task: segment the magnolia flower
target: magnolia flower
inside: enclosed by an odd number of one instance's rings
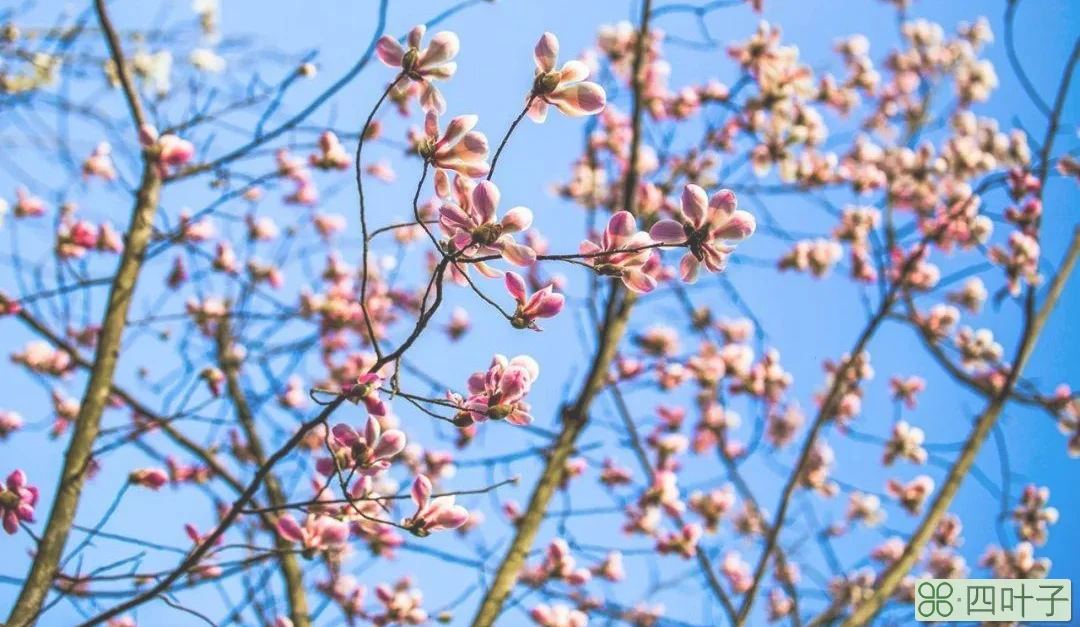
[[[44,201],[40,198],[31,194],[25,187],[20,186],[16,188],[16,198],[14,206],[14,215],[16,218],[31,217],[39,217],[45,214],[45,206]]]
[[[129,474],[129,483],[140,486],[149,488],[156,491],[169,482],[169,475],[165,470],[158,468],[147,468],[145,469],[136,469]]]
[[[369,373],[359,377],[356,384],[347,391],[348,399],[355,404],[363,403],[370,415],[381,417],[386,416],[388,410],[386,404],[379,398],[378,393],[382,379],[378,374]]]
[[[140,128],[139,137],[143,148],[151,151],[155,159],[160,175],[164,177],[170,172],[187,164],[194,156],[194,147],[192,143],[182,139],[173,134],[167,134],[159,137],[158,131],[153,125],[145,124]]]
[[[547,286],[528,297],[526,282],[522,276],[511,271],[504,275],[505,286],[518,305],[511,322],[514,327],[520,329],[530,328],[536,330],[541,330],[535,323],[535,319],[551,318],[558,314],[564,306],[565,298],[562,294],[554,293],[552,284]]]
[[[925,501],[934,490],[934,482],[932,478],[926,475],[920,475],[904,485],[895,479],[888,480],[886,484],[886,493],[891,497],[898,500],[899,504],[911,515],[919,515]]]
[[[440,132],[437,114],[433,111],[429,111],[426,117],[422,136],[415,130],[412,138],[417,154],[440,170],[451,170],[470,177],[478,178],[486,175],[491,167],[486,163],[489,148],[487,138],[482,132],[472,131],[479,119],[476,115],[464,115],[453,118],[448,125],[444,134]]]
[[[278,518],[276,529],[279,536],[288,541],[301,543],[303,547],[303,555],[309,559],[319,552],[340,548],[349,538],[349,528],[348,524],[331,517],[312,514],[307,517],[302,528],[290,514],[283,514]]]
[[[612,582],[618,582],[624,580],[626,576],[622,553],[618,551],[611,551],[602,562],[591,569],[592,574]]]
[[[83,163],[82,169],[84,178],[97,177],[109,181],[114,181],[117,175],[111,159],[111,145],[107,142],[102,142],[97,145],[92,153]]]
[[[320,136],[318,142],[319,153],[309,155],[309,162],[311,166],[319,169],[328,170],[334,169],[343,170],[349,167],[351,160],[335,133],[329,130],[323,132]]]
[[[0,517],[4,529],[7,533],[12,535],[17,532],[20,521],[30,523],[34,522],[34,508],[38,499],[38,491],[36,487],[27,485],[27,479],[25,473],[21,470],[15,470],[8,476],[4,485],[0,487]]]
[[[756,229],[755,219],[746,211],[736,210],[737,202],[735,194],[729,190],[720,190],[709,199],[702,188],[690,183],[684,190],[677,221],[668,219],[657,222],[650,230],[651,237],[658,242],[688,246],[689,250],[680,263],[681,274],[684,281],[692,282],[696,280],[701,263],[711,272],[723,272],[727,258],[735,247],[721,242],[726,241],[738,242],[750,237]]]
[[[389,67],[400,68],[404,76],[422,85],[421,105],[427,110],[442,113],[447,109],[445,99],[431,81],[435,79],[449,79],[456,72],[457,64],[451,61],[457,54],[460,46],[457,35],[447,31],[440,32],[435,35],[427,48],[420,48],[423,37],[426,31],[426,26],[418,25],[409,32],[406,41],[407,48],[398,43],[392,36],[384,35],[377,43],[376,52],[380,60]]]
[[[1050,494],[1049,488],[1028,484],[1022,493],[1020,505],[1013,510],[1012,517],[1017,526],[1017,533],[1021,540],[1028,541],[1040,546],[1046,543],[1048,536],[1048,526],[1056,523],[1059,517],[1058,509],[1047,506]]]
[[[0,441],[4,440],[12,433],[22,428],[23,424],[23,419],[18,413],[11,411],[0,411]]]
[[[529,414],[530,406],[524,401],[539,373],[539,366],[533,358],[526,356],[518,356],[510,360],[502,355],[495,355],[488,371],[475,373],[468,379],[468,389],[471,395],[465,402],[464,408],[476,422],[482,422],[488,419],[505,420],[511,424],[524,426],[533,422],[533,416]]]
[[[626,287],[634,292],[645,293],[652,291],[656,285],[656,279],[643,270],[652,257],[654,242],[648,233],[638,230],[634,216],[626,211],[619,211],[612,215],[598,243],[588,240],[582,242],[579,247],[579,252],[598,274],[620,278]]]
[[[585,63],[575,60],[568,61],[557,71],[556,66],[559,49],[559,43],[555,35],[546,31],[536,45],[534,51],[534,58],[537,68],[532,91],[530,95],[529,118],[538,123],[545,121],[549,104],[555,106],[566,115],[577,117],[596,114],[604,108],[606,103],[606,92],[596,83],[585,81],[589,74],[589,68]]]
[[[924,464],[927,459],[927,452],[923,447],[925,436],[923,430],[909,425],[906,421],[901,420],[894,424],[892,437],[886,442],[883,460],[883,464],[887,466],[892,464],[898,457],[916,464]]]
[[[490,181],[482,181],[473,188],[470,195],[460,194],[458,199],[462,206],[448,202],[439,209],[439,225],[444,234],[451,238],[456,251],[473,250],[480,255],[491,254],[500,254],[509,262],[519,266],[528,266],[535,262],[536,254],[530,247],[515,242],[511,234],[523,231],[532,224],[532,212],[526,207],[513,207],[500,220],[496,221],[496,210],[501,197],[498,187]]]
[[[588,616],[579,610],[571,608],[561,604],[550,606],[543,604],[539,604],[530,611],[530,616],[534,622],[542,627],[585,627],[588,623]]]
[[[430,480],[424,475],[419,475],[414,482],[411,492],[412,499],[417,506],[417,511],[413,516],[403,520],[401,524],[417,537],[425,537],[434,531],[455,529],[465,524],[469,517],[469,512],[463,507],[455,505],[455,497],[451,495],[442,496],[431,499],[432,485]]]
[[[393,429],[383,432],[380,422],[374,417],[369,417],[363,435],[358,434],[350,425],[338,424],[333,427],[332,434],[339,444],[350,449],[354,466],[362,475],[375,475],[390,467],[391,460],[405,448],[406,436],[402,431]]]

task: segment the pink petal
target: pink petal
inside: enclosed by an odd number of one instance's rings
[[[504,276],[504,280],[508,293],[520,304],[524,304],[526,299],[526,285],[524,279],[518,274],[509,270]]]
[[[679,244],[685,242],[687,238],[683,226],[674,220],[666,219],[660,221],[653,225],[649,232],[650,236],[658,242],[669,244]]]
[[[499,241],[501,248],[502,256],[509,262],[520,267],[527,267],[532,265],[536,260],[536,253],[532,248],[514,242],[510,236],[503,236]]]
[[[533,219],[533,214],[528,208],[521,206],[517,206],[508,211],[501,221],[505,233],[514,233],[523,231],[527,229],[531,226]]]
[[[656,286],[656,280],[652,277],[638,270],[629,270],[623,277],[623,281],[626,286],[632,290],[639,293],[647,293],[652,291]]]
[[[400,453],[406,447],[406,436],[401,430],[387,430],[381,437],[372,452],[375,458],[382,459],[388,459],[393,457]]]
[[[381,424],[375,419],[370,416],[365,426],[365,441],[369,447],[374,446],[377,442],[381,433]]]
[[[343,423],[339,423],[333,427],[331,431],[335,439],[342,445],[351,447],[357,443],[360,439],[359,434],[350,426]]]
[[[277,531],[280,537],[293,542],[301,542],[303,539],[303,531],[294,518],[288,514],[284,514],[278,518],[276,525]]]
[[[573,85],[560,87],[546,97],[547,100],[565,114],[573,117],[577,117],[599,113],[606,105],[606,92],[597,84],[589,82],[583,82]]]
[[[712,237],[721,240],[741,241],[753,235],[756,229],[756,221],[753,215],[746,211],[739,210],[734,212],[729,221],[725,224],[712,232]]]
[[[534,49],[534,58],[537,68],[542,72],[548,72],[554,70],[558,55],[559,49],[559,43],[555,35],[549,32],[545,32],[538,41]]]
[[[687,184],[682,195],[681,209],[683,214],[693,227],[697,228],[704,224],[707,214],[707,207],[709,204],[709,199],[705,191],[699,186],[692,184]]]
[[[547,102],[541,98],[537,98],[532,101],[528,111],[528,115],[531,120],[536,123],[543,123],[546,119],[549,106]]]
[[[561,83],[567,84],[579,82],[585,80],[589,74],[588,66],[583,62],[576,60],[570,60],[563,65],[560,71],[560,79]]]
[[[444,63],[456,56],[460,48],[459,38],[454,32],[444,31],[438,33],[433,37],[429,46],[426,51],[422,54],[418,60],[418,65],[423,68],[426,68]]]
[[[696,282],[698,276],[700,264],[693,254],[687,253],[683,257],[680,263],[680,271],[682,280],[688,283],[692,283]]]
[[[376,48],[376,53],[379,58],[385,65],[395,68],[400,68],[404,54],[404,50],[400,44],[392,37],[388,35],[384,35],[378,42]]]
[[[421,474],[417,476],[412,487],[411,492],[412,499],[419,509],[424,508],[428,503],[432,490],[432,485],[430,481],[426,476]]]

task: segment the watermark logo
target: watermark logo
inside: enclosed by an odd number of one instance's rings
[[[980,621],[1009,622],[1070,622],[1072,618],[1071,580],[1065,579],[1022,580],[1008,579],[926,579],[916,585],[915,607],[916,619],[921,622],[957,622]]]

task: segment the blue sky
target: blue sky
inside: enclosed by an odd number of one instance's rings
[[[622,0],[503,0],[471,6],[439,26],[457,31],[462,41],[458,73],[444,89],[450,114],[475,113],[494,144],[520,109],[532,76],[531,48],[543,30],[558,34],[565,59],[591,44],[599,25],[636,17],[638,7]],[[796,377],[792,393],[808,411],[822,379],[821,361],[848,351],[865,319],[858,292],[840,274],[822,281],[736,263],[726,275],[763,324],[767,344],[781,349],[784,365]],[[590,348],[581,344],[582,315],[562,315],[541,334],[519,333],[479,306],[470,293],[454,289],[441,321],[455,304],[474,312],[474,331],[463,344],[450,344],[437,332],[425,338],[411,355],[435,378],[458,386],[495,353],[532,354],[543,371],[531,398],[539,426],[555,429],[558,406],[580,379]],[[293,91],[283,109],[294,112],[348,68],[368,45],[376,2],[231,2],[222,11],[226,34],[252,34],[256,43],[291,56],[318,49],[319,77]],[[1080,564],[1069,558],[1073,532],[1080,530],[1080,496],[1076,491],[1077,461],[1065,457],[1065,440],[1046,415],[1010,406],[1001,424],[1001,439],[1009,445],[1006,459],[989,442],[978,461],[989,480],[1001,486],[1003,459],[1008,461],[1011,506],[1029,479],[1048,486],[1062,517],[1040,554],[1054,559],[1054,577],[1080,578]],[[553,197],[548,186],[565,178],[583,142],[583,122],[553,115],[543,127],[523,122],[501,158],[496,180],[503,192],[503,208],[526,204],[557,250],[575,249],[582,233],[582,210]],[[858,429],[886,436],[893,416],[886,387],[891,374],[923,374],[930,382],[917,410],[904,417],[927,430],[931,443],[961,440],[983,402],[957,390],[919,349],[910,329],[887,324],[870,345],[876,375]],[[895,13],[885,4],[868,0],[766,0],[766,18],[784,27],[784,36],[816,70],[840,69],[831,47],[835,38],[860,32],[871,39],[876,62],[898,41]],[[1004,1],[920,1],[912,14],[938,21],[948,30],[986,14],[998,36],[986,53],[996,64],[1002,85],[977,112],[1026,129],[1041,141],[1045,123],[1023,94],[1005,59],[1002,24]],[[1043,0],[1020,7],[1016,37],[1021,59],[1041,94],[1055,89],[1080,21],[1080,4],[1066,0]],[[512,531],[498,513],[499,499],[526,502],[540,463],[535,457],[487,470],[463,463],[452,487],[469,490],[520,472],[522,485],[466,501],[488,514],[482,540],[463,542],[449,534],[425,539],[424,545],[471,559],[493,550],[497,558]],[[166,490],[160,493],[130,492],[106,529],[186,549],[182,523],[192,521],[205,530],[213,522],[204,501]],[[398,562],[372,564],[361,554],[348,563],[369,586],[412,572],[422,586],[431,610],[451,602],[478,580],[475,570],[406,551]],[[1026,375],[1047,390],[1059,382],[1080,383],[1075,352],[1080,343],[1080,305],[1075,278],[1046,330]],[[374,64],[308,120],[310,125],[357,130],[390,75],[390,70]],[[22,466],[49,497],[64,449],[38,429],[30,429],[0,446],[0,473]],[[969,478],[952,509],[966,518],[964,554],[972,566],[988,544],[998,541],[992,522],[1000,508],[999,495]],[[387,224],[406,217],[419,164],[399,158],[391,147],[375,146],[366,157],[393,159],[399,184],[366,186],[376,222]],[[559,532],[581,543],[636,550],[650,546],[635,538],[613,537],[620,515],[555,517],[544,528],[537,548]],[[714,77],[731,84],[738,70],[721,49],[701,51],[668,44],[673,88]],[[884,479],[877,446],[847,441],[833,433],[829,440],[839,455],[836,478],[864,490],[881,491]],[[1075,184],[1059,180],[1048,188],[1043,246],[1047,260],[1056,263],[1076,222]],[[154,402],[161,397],[134,376],[140,364],[162,373],[179,362],[175,349],[144,334],[126,348],[117,379]],[[5,366],[0,377],[0,409],[16,409],[31,423],[49,423],[47,392],[14,366]],[[138,452],[113,454],[85,497],[79,523],[92,526],[109,506],[130,467],[149,463]],[[764,199],[785,229],[828,233],[833,220],[811,204],[787,195]],[[644,558],[628,557],[631,580],[609,598],[630,605],[657,579],[668,580],[687,570],[684,563],[664,560],[657,572]],[[113,3],[116,20],[124,27],[153,24],[165,14],[188,19],[188,3],[126,1]],[[655,594],[673,616],[697,624],[713,624],[696,583]],[[519,430],[495,424],[484,436],[483,445],[460,454],[463,460],[527,449],[542,441]],[[452,5],[448,2],[391,0],[387,31],[400,34]],[[790,450],[767,462],[749,462],[745,473],[770,511],[783,479],[777,472],[793,460]],[[726,43],[746,39],[760,18],[743,7],[714,13],[707,21],[716,40]],[[610,495],[597,488],[592,468],[569,496],[557,496],[551,508],[561,511],[613,504]],[[355,193],[347,180],[320,179],[325,209],[346,215],[355,228]],[[1004,340],[1010,355],[1019,320],[1015,303],[1007,302],[977,319]],[[162,209],[173,221],[181,206],[203,207],[210,197],[200,181],[168,190]],[[122,196],[77,190],[77,197],[92,212],[123,221],[129,204]],[[604,399],[583,442],[610,445],[623,437]],[[209,586],[181,598],[213,617],[240,594],[234,585],[225,594]],[[656,298],[636,313],[634,331],[680,314],[676,300]],[[737,317],[739,310],[713,280],[692,293],[720,316]],[[140,625],[187,625],[193,619],[157,602],[139,610]],[[2,577],[20,578],[29,541],[4,538]],[[410,433],[426,443],[448,435],[406,407],[397,408]],[[86,556],[85,570],[133,555],[134,549],[103,541]],[[838,545],[843,564],[851,568],[880,537],[872,532]],[[18,163],[53,188],[63,184],[54,162],[43,158]],[[161,260],[149,270],[135,311],[145,311],[168,264]],[[1059,150],[1076,149],[1076,96],[1067,103]],[[689,15],[668,15],[656,25],[677,36],[694,38],[696,29]],[[647,430],[658,396],[645,392],[630,396],[633,413]],[[0,348],[20,347],[30,336],[12,320],[0,320]],[[705,485],[723,473],[717,464],[694,461],[686,482]],[[749,257],[776,257],[779,243],[759,236],[739,249]],[[63,601],[40,624],[60,626],[78,619],[79,609]],[[752,546],[728,532],[707,541],[720,554],[734,547],[752,555]],[[292,458],[281,469],[300,497],[308,493],[302,470]],[[507,613],[504,625],[524,624],[534,595]],[[828,505],[809,495],[824,521],[842,514],[843,499]],[[296,209],[278,206],[275,191],[260,209],[285,221]],[[455,612],[454,624],[466,624],[479,595],[474,591]],[[176,556],[150,552],[140,569],[166,568]],[[7,199],[19,179],[10,168],[0,169],[0,191]],[[584,293],[586,275],[569,271],[571,303]],[[745,419],[740,435],[748,440],[756,411],[748,405],[735,405]],[[893,508],[887,527],[907,532],[914,522]],[[0,611],[13,601],[16,588],[0,579]],[[58,11],[60,3],[44,2],[34,13],[43,22]],[[819,555],[807,548],[807,569],[828,573]],[[6,263],[0,271],[0,288],[18,294]],[[889,474],[908,480],[922,470],[901,466]],[[0,233],[0,257],[11,255],[9,235]],[[237,140],[223,132],[210,154]],[[987,208],[1001,212],[1005,198],[988,197]],[[363,413],[349,408],[338,419],[360,421]],[[391,136],[406,128],[386,115]],[[77,377],[65,386],[76,397],[83,381]],[[328,609],[318,624],[335,624],[336,614]],[[98,137],[77,135],[80,146],[92,146]],[[194,346],[187,355],[205,358],[205,347]],[[404,262],[414,269],[420,258],[416,250]],[[631,467],[629,450],[613,456]],[[581,560],[592,564],[600,554],[583,552]],[[288,427],[290,416],[277,414],[272,420]],[[943,268],[959,268],[957,260],[941,260]],[[830,118],[837,135],[848,127]],[[595,451],[586,456],[595,463],[605,455]],[[615,104],[628,109],[624,93]],[[688,334],[683,349],[696,345]]]

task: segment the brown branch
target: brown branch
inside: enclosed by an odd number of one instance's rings
[[[257,430],[255,419],[239,380],[240,363],[230,355],[233,340],[228,315],[218,320],[217,337],[217,359],[225,375],[228,394],[234,405],[250,451],[257,466],[262,468],[266,463],[267,455]],[[273,534],[289,605],[290,618],[295,627],[309,627],[311,623],[307,599],[304,588],[302,570],[289,541],[283,538],[272,527],[268,530]],[[266,490],[270,504],[276,508],[283,507],[287,501],[279,481],[274,474],[268,473],[265,480]],[[264,521],[273,519],[273,515],[264,515]]]
[[[573,405],[564,407],[562,413],[563,426],[548,458],[509,548],[498,568],[494,579],[485,593],[473,622],[473,627],[490,627],[495,624],[523,566],[551,500],[564,472],[565,464],[586,424],[591,403],[605,385],[609,369],[625,331],[636,298],[635,294],[626,290],[619,281],[612,280],[604,319],[600,330],[597,350],[585,382]],[[651,0],[644,0],[634,59],[635,76],[631,78],[634,88],[633,127],[632,146],[627,175],[627,191],[624,195],[624,209],[632,212],[637,178],[637,160],[636,149],[640,142],[642,112],[639,73],[645,53],[645,45],[651,9]]]
[[[126,244],[117,272],[112,282],[89,381],[80,406],[69,446],[65,454],[62,473],[42,537],[25,583],[7,622],[8,627],[27,627],[33,623],[41,609],[54,577],[75,517],[91,457],[94,442],[100,430],[101,418],[107,403],[119,355],[119,350],[127,316],[152,229],[152,219],[157,210],[161,183],[157,166],[145,157],[142,178],[137,193]],[[96,5],[99,18],[106,33],[112,57],[118,68],[124,68],[123,53],[105,11],[103,0],[97,0]],[[141,126],[143,119],[138,97],[121,70],[122,84],[136,125]]]

